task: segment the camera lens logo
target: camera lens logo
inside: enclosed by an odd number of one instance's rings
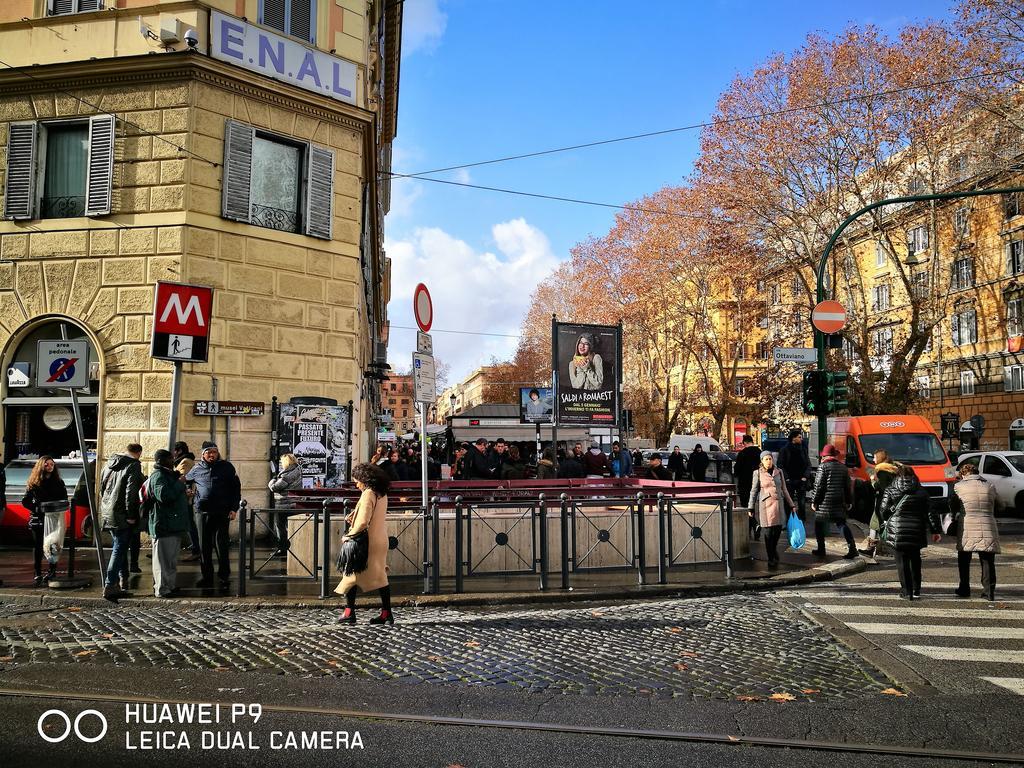
[[[37,732],[42,739],[50,743],[60,743],[67,739],[73,730],[79,741],[87,743],[95,743],[103,739],[107,732],[108,726],[105,716],[100,712],[94,709],[84,710],[77,715],[73,722],[65,712],[57,709],[51,709],[43,713],[37,721]],[[63,733],[57,736],[51,736],[44,732],[44,723],[52,716],[64,721]],[[82,720],[88,715],[92,715],[99,721],[100,727],[98,735],[92,736],[83,733],[81,727]]]

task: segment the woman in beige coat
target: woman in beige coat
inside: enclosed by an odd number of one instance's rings
[[[970,566],[974,551],[978,553],[981,564],[981,575],[983,597],[993,602],[996,583],[995,566],[995,555],[1000,552],[998,532],[994,514],[996,495],[993,485],[980,476],[976,465],[966,461],[960,468],[961,479],[956,485],[950,499],[950,510],[955,516],[957,526],[959,585],[954,594],[958,597],[970,597]]]
[[[366,568],[359,572],[344,575],[335,592],[346,596],[346,608],[339,618],[339,623],[355,623],[356,589],[365,592],[380,590],[382,609],[380,615],[370,620],[370,624],[393,624],[394,620],[391,608],[391,595],[386,566],[388,543],[386,514],[387,510],[387,493],[390,481],[384,471],[375,465],[366,463],[359,465],[353,470],[352,477],[361,493],[357,506],[348,519],[350,525],[343,541],[366,531],[368,536],[368,556]]]
[[[796,508],[794,503],[788,492],[782,472],[775,467],[771,452],[762,451],[758,468],[753,473],[749,503],[750,515],[765,532],[765,544],[769,567],[778,566],[777,546],[787,517],[787,508]]]

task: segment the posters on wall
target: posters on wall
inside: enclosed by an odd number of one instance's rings
[[[278,443],[279,455],[294,453],[301,467],[303,488],[333,488],[341,486],[347,479],[348,444],[349,438],[349,414],[347,406],[301,405],[286,403],[279,405]]]
[[[556,399],[557,423],[561,425],[597,425],[612,426],[616,424],[619,408],[620,339],[618,327],[554,322],[553,360],[557,367],[557,386]]]
[[[549,424],[553,422],[554,410],[554,390],[550,388],[530,387],[522,387],[520,391],[520,423],[532,423]]]

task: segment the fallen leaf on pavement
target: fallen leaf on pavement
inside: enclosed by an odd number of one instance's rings
[[[734,736],[729,734],[728,739],[731,741],[737,742],[740,740],[739,737]]]
[[[819,689],[804,689],[803,688],[802,693],[807,694],[821,693]]]
[[[280,649],[275,652],[279,655],[288,655],[291,653],[290,650],[286,649]]]
[[[682,629],[678,627],[672,627],[668,628],[668,631],[672,633],[678,633],[682,632]]]
[[[595,617],[599,617],[604,615],[604,613],[602,612],[592,612],[591,615]]]
[[[689,669],[688,665],[680,663],[678,663],[674,665],[676,670],[683,671],[685,671]]]
[[[3,656],[1,657],[0,658],[0,662],[5,662],[14,660],[14,656]]]
[[[82,657],[96,654],[99,652],[96,650],[83,650],[73,654],[77,657]]]
[[[752,695],[740,695],[735,698],[739,701],[762,701],[761,697]]]
[[[106,639],[110,639],[114,637],[114,634],[110,633],[104,633],[99,636]]]
[[[696,658],[699,654],[695,652],[689,651],[681,651],[679,655],[688,658]]]
[[[795,701],[796,697],[792,694],[788,693],[773,693],[768,698],[774,701]]]
[[[227,672],[231,670],[227,667],[223,666],[218,666],[213,669],[213,671],[218,672]]]
[[[480,643],[475,641],[470,641],[463,644],[467,647],[476,648],[476,647],[480,647]]]
[[[328,660],[326,663],[331,666],[339,666],[339,662],[335,660]]]
[[[427,659],[433,662],[438,663],[443,662],[443,658],[439,656],[433,655],[429,656],[427,656]]]
[[[73,606],[72,607],[68,607],[66,610],[70,612],[79,612],[83,609],[81,607]]]
[[[888,688],[881,691],[882,694],[897,696],[901,697],[905,697],[908,695],[894,688]]]

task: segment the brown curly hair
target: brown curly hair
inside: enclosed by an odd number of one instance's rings
[[[34,489],[40,486],[44,477],[44,467],[47,461],[53,461],[52,457],[48,455],[44,455],[39,457],[30,474],[26,485],[27,489]],[[54,462],[54,468],[51,476],[60,479],[59,469]]]
[[[370,463],[363,463],[356,466],[352,471],[352,477],[353,481],[360,482],[381,496],[387,495],[390,484],[390,478],[381,468],[374,464]]]

